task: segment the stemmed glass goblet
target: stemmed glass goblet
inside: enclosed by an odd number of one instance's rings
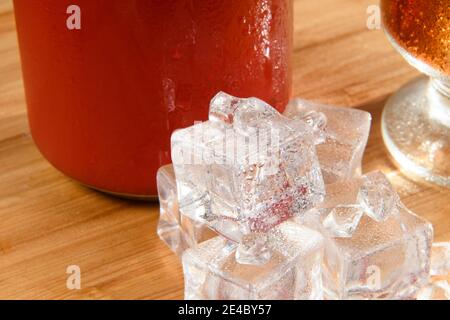
[[[384,109],[382,119],[382,135],[388,150],[394,159],[404,171],[434,183],[450,187],[450,4],[449,0],[381,0],[381,9],[384,28],[388,38],[392,44],[410,64],[426,75],[412,81],[404,86],[388,100]]]

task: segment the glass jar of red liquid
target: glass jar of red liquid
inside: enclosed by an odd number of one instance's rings
[[[170,163],[170,136],[173,130],[207,119],[209,101],[219,90],[241,97],[255,96],[264,100],[281,110],[289,100],[291,92],[292,18],[292,0],[38,0],[14,0],[16,19],[31,133],[40,151],[55,167],[70,177],[88,186],[115,194],[145,198],[156,195],[156,171],[161,165]]]

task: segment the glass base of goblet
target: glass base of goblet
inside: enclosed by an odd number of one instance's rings
[[[386,147],[394,159],[405,173],[421,178],[433,183],[450,187],[450,102],[448,86],[439,80],[431,80],[425,77],[421,77],[405,85],[388,100],[385,106],[382,117],[382,134]]]

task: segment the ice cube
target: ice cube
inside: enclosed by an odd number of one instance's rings
[[[314,103],[310,101],[299,99],[294,99],[289,104],[284,113],[287,117],[301,119],[309,123],[315,130],[318,143],[316,147],[319,160],[322,170],[324,180],[326,184],[332,183],[342,179],[351,178],[361,173],[361,164],[364,151],[367,142],[370,129],[371,119],[371,115],[367,112],[360,110],[349,108],[342,108]],[[319,134],[322,129],[323,137]],[[323,120],[326,119],[326,126]]]
[[[265,264],[241,264],[236,261],[237,244],[229,241],[222,237],[217,237],[202,243],[195,249],[190,249],[185,252],[182,257],[185,280],[185,299],[194,300],[221,299],[219,300],[240,299],[262,300],[271,299],[323,299],[321,276],[321,267],[323,239],[318,233],[291,221],[286,221],[273,229],[269,238],[271,253],[270,259]]]
[[[448,281],[442,280],[436,280],[438,281],[433,281],[429,284],[420,289],[420,290],[417,294],[416,300],[450,300],[450,285]]]
[[[338,237],[351,237],[358,225],[360,220],[364,213],[362,207],[358,205],[339,205],[334,207],[324,220],[323,223],[324,226],[329,232]]]
[[[221,141],[222,139],[221,135],[223,131],[219,127],[213,123],[207,122],[202,122],[182,130],[176,130],[173,134],[171,139],[172,147],[172,159],[177,185],[177,192],[179,204],[183,209],[183,213],[195,220],[201,219],[205,217],[209,208],[209,198],[207,182],[207,176],[205,170],[209,159],[211,155],[207,153],[209,149],[205,148],[205,144],[216,140]]]
[[[359,222],[363,214],[364,214],[379,222],[385,221],[391,215],[397,214],[397,208],[400,200],[397,194],[387,178],[384,174],[378,171],[374,171],[358,178],[343,180],[327,185],[326,188],[327,193],[323,202],[317,206],[324,218],[322,223],[329,232],[337,237],[351,237]]]
[[[398,207],[399,215],[392,215],[383,222],[378,222],[367,216],[363,216],[358,227],[351,238],[335,238],[338,247],[345,252],[345,256],[350,257],[351,263],[347,264],[345,294],[350,298],[361,298],[366,299],[381,298],[399,299],[412,296],[418,288],[428,281],[430,248],[433,235],[432,226],[428,223],[403,207]]]
[[[195,246],[200,243],[217,235],[208,228],[206,224],[201,221],[194,220],[189,217],[180,214],[177,197],[176,183],[172,164],[159,168],[157,175],[157,182],[160,207],[160,213],[159,222],[157,228],[157,232],[161,240],[163,240],[173,252],[180,256],[185,249]]]
[[[225,124],[234,124],[239,123],[239,126],[245,129],[248,126],[252,124],[257,125],[259,121],[278,116],[278,112],[273,108],[262,100],[255,98],[238,98],[227,94],[223,92],[220,92],[211,100],[209,114],[209,120]]]
[[[307,111],[299,117],[295,118],[300,119],[307,123],[312,129],[315,144],[323,144],[326,140],[326,128],[328,120],[325,114],[321,112],[313,111]]]
[[[233,241],[240,242],[243,236],[252,233],[262,233],[295,215],[301,215],[323,199],[324,185],[312,138],[311,128],[302,121],[289,119],[283,116],[264,102],[255,98],[241,99],[220,92],[211,102],[210,121],[177,131],[172,136],[172,157],[178,185],[178,195],[182,212],[190,217],[203,219],[215,230]],[[204,159],[193,164],[191,159]]]
[[[245,236],[244,236],[242,240],[236,250],[236,261],[241,264],[245,264],[260,265],[267,263],[271,257],[271,253],[270,246],[267,234],[250,234]]]
[[[357,178],[352,179],[340,180],[336,182],[325,186],[326,194],[323,202],[318,204],[318,208],[331,209],[339,205],[351,205],[358,204],[358,200],[357,196],[359,192],[361,184],[361,180]]]
[[[367,214],[373,219],[379,222],[384,221],[388,218],[390,214],[395,214],[396,205],[400,199],[394,189],[385,175],[380,172],[372,172],[362,177],[362,183],[358,195],[359,202],[364,208]]]
[[[431,255],[431,263],[430,274],[433,276],[450,276],[450,242],[442,242],[440,243],[433,243]]]
[[[327,299],[397,299],[413,297],[417,290],[427,283],[429,270],[429,258],[433,233],[431,224],[408,210],[401,202],[393,189],[386,189],[386,182],[380,173],[371,173],[360,178],[327,186],[331,193],[327,197],[321,208],[314,209],[305,215],[303,220],[297,220],[320,232],[325,237],[325,256],[323,266],[324,289]],[[376,189],[375,183],[369,194],[370,201],[365,201],[363,207],[360,202],[361,190],[376,181],[380,182],[378,186],[382,191]],[[396,200],[385,206],[378,196]],[[381,220],[373,212],[383,212]],[[335,208],[345,209],[337,214]],[[394,195],[385,191],[390,190]],[[358,211],[362,208],[363,214]]]

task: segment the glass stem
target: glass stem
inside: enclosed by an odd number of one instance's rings
[[[435,78],[432,78],[429,87],[427,95],[430,103],[429,105],[430,107],[429,113],[430,117],[439,122],[447,127],[450,127],[450,82]]]

